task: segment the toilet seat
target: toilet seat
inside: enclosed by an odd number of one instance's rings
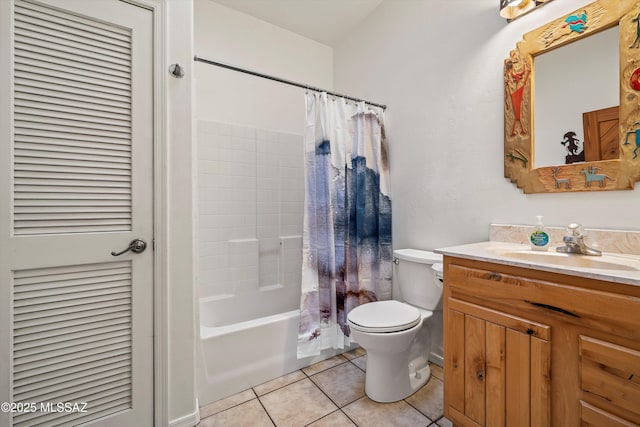
[[[417,308],[401,302],[393,300],[387,301],[378,301],[365,304],[359,306],[350,311],[348,315],[348,321],[351,327],[362,332],[369,333],[382,333],[397,332],[412,328],[421,322],[421,313]]]

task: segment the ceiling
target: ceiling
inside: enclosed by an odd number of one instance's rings
[[[333,46],[346,35],[378,6],[383,0],[212,0],[217,3],[301,35],[308,38],[329,46]]]

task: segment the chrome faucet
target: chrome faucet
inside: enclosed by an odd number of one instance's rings
[[[569,224],[567,228],[567,234],[562,238],[566,246],[557,247],[555,251],[565,253],[574,253],[595,256],[602,256],[602,251],[588,247],[584,241],[583,227],[579,224]]]

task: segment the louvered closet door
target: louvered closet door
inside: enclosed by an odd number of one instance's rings
[[[0,413],[0,426],[30,426],[78,425],[135,427],[153,424],[153,361],[152,328],[153,274],[153,187],[152,178],[153,138],[153,17],[151,11],[119,0],[0,0],[0,133],[0,214],[0,347],[0,402],[19,402],[13,413]],[[145,252],[111,256],[111,251],[121,251],[137,237],[150,244]]]

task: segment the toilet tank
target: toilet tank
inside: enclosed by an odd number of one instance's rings
[[[400,249],[394,251],[394,256],[398,261],[395,268],[394,275],[402,295],[402,299],[407,303],[431,311],[435,310],[442,296],[442,283],[435,277],[435,273],[432,268],[433,264],[442,263],[442,255],[427,251],[412,249]]]

